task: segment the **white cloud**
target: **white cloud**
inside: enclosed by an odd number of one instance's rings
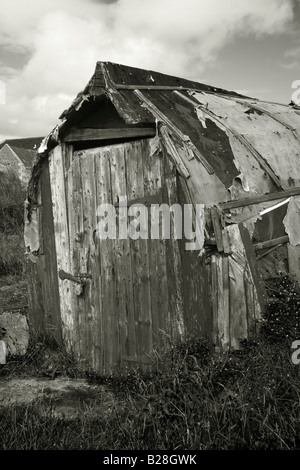
[[[139,0],[121,0],[111,3],[82,0],[26,0],[12,0],[8,1],[0,0],[1,13],[0,20],[0,46],[8,48],[12,51],[30,51],[31,55],[25,66],[20,70],[13,70],[0,63],[0,78],[5,79],[7,87],[7,104],[0,106],[1,134],[16,135],[30,135],[45,134],[56,124],[59,114],[69,105],[71,100],[85,85],[91,76],[97,60],[112,61],[190,78],[198,77],[217,57],[222,48],[236,37],[244,35],[269,35],[283,31],[293,15],[292,0],[184,0],[152,0],[146,3]]]
[[[284,55],[285,58],[290,58],[297,59],[295,58],[299,59],[300,55],[300,44],[299,46],[294,48],[287,51],[286,52]]]

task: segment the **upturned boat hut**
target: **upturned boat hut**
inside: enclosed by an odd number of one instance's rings
[[[296,106],[266,102],[211,86],[159,73],[106,62],[97,62],[94,74],[85,88],[61,116],[62,123],[50,132],[41,145],[28,188],[25,228],[30,299],[29,318],[30,327],[55,334],[83,365],[105,375],[123,372],[133,365],[151,363],[152,353],[171,341],[179,341],[191,336],[208,338],[218,349],[237,348],[241,339],[248,338],[257,329],[264,306],[264,280],[289,272],[299,280],[300,232],[300,109]]]

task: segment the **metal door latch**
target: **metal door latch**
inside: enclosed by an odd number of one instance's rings
[[[76,283],[75,289],[76,295],[81,295],[88,279],[92,278],[92,275],[88,273],[79,273],[75,276],[71,274],[64,271],[64,270],[60,269],[59,272],[59,278],[62,280],[66,280],[64,279],[70,280]]]

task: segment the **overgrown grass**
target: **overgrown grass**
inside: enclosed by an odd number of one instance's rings
[[[0,202],[0,276],[7,275],[16,275],[22,273],[24,266],[24,258],[25,248],[23,231],[24,233],[24,225],[23,221],[24,213],[24,205],[21,203],[15,206],[9,207],[3,207]],[[25,198],[25,191],[24,193],[24,200]]]
[[[24,257],[25,249],[23,239],[23,230],[19,227],[14,233],[8,234],[0,232],[0,275],[14,275],[21,274],[24,268]]]
[[[104,386],[113,393],[116,403],[102,413],[83,414],[73,419],[64,419],[56,417],[52,406],[39,402],[26,406],[0,408],[0,449],[13,449],[156,450],[221,450],[225,449],[274,450],[300,449],[300,366],[291,362],[291,342],[300,338],[299,317],[300,294],[296,284],[287,278],[281,278],[268,286],[271,297],[260,334],[254,340],[243,342],[241,350],[215,355],[206,341],[194,338],[173,347],[157,356],[157,364],[151,373],[142,373],[136,370],[125,378],[106,378],[86,373],[87,381]],[[10,361],[2,371],[7,375],[26,370],[30,374],[40,371],[46,354],[64,366],[61,373],[75,377],[84,374],[68,356],[55,344],[44,339],[32,343],[26,356],[18,361]]]

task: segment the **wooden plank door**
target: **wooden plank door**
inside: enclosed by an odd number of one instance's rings
[[[148,209],[152,202],[161,202],[163,173],[162,168],[162,158],[152,139],[126,143],[74,152],[67,174],[68,202],[68,219],[70,239],[70,274],[82,280],[82,286],[78,285],[73,289],[74,323],[74,336],[81,361],[99,372],[105,374],[111,374],[118,370],[126,371],[132,366],[140,365],[145,369],[150,362],[149,355],[163,344],[166,338],[173,334],[171,314],[170,301],[170,287],[167,280],[168,265],[166,240],[146,238],[133,239],[128,236],[122,238],[118,236],[121,219],[126,217],[128,225],[131,219],[119,206],[125,203],[127,211],[136,203],[143,203]],[[98,209],[103,204],[110,204],[115,208],[117,233],[115,239],[100,239],[97,230],[100,219]],[[151,224],[150,210],[147,223]]]

